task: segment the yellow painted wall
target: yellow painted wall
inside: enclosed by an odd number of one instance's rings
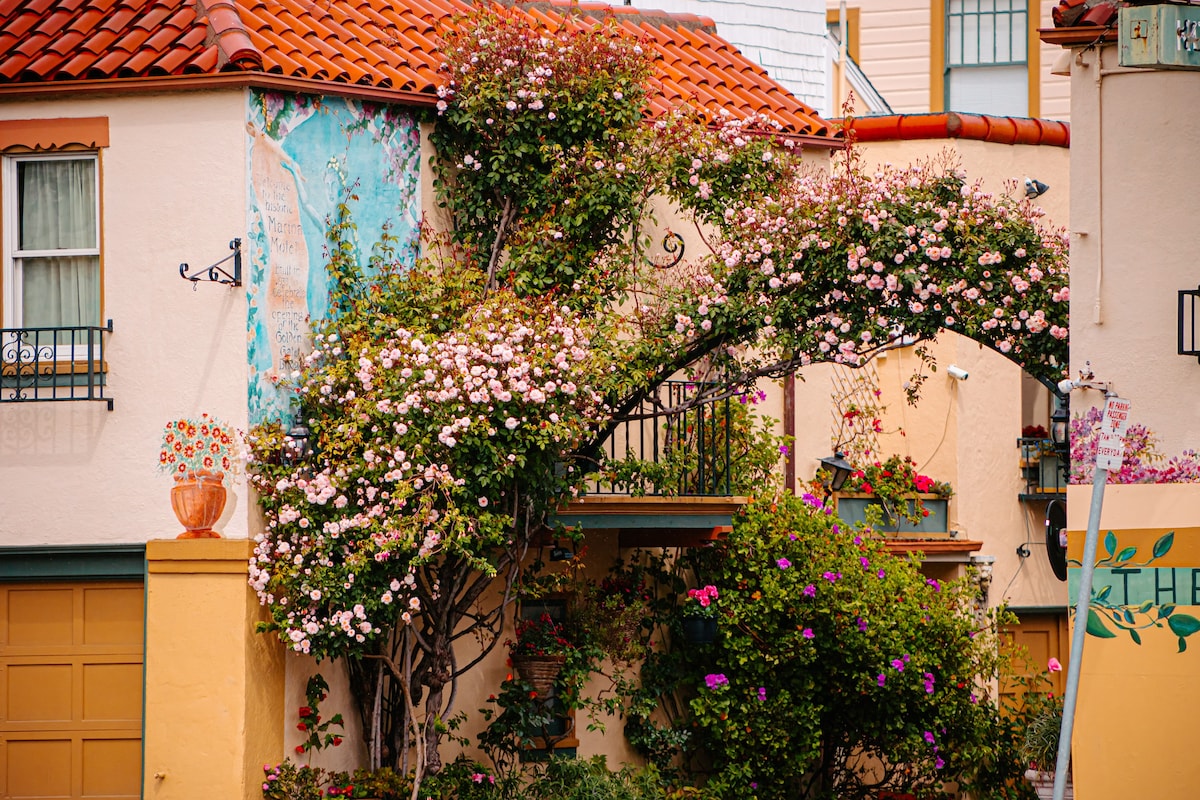
[[[143,796],[148,800],[207,800],[214,797],[250,800],[261,798],[262,766],[278,761],[283,744],[284,659],[279,641],[253,632],[255,623],[265,618],[246,581],[246,567],[252,548],[248,540],[153,540],[147,545],[146,668]]]
[[[1194,254],[1200,233],[1195,226],[1195,192],[1200,166],[1194,157],[1200,137],[1194,118],[1200,87],[1193,74],[1179,71],[1122,69],[1114,46],[1070,50],[1072,121],[1071,176],[1071,367],[1075,373],[1087,366],[1132,404],[1131,419],[1158,434],[1160,452],[1170,455],[1195,446],[1200,435],[1200,372],[1194,359],[1175,354],[1176,291],[1197,285]],[[1085,637],[1073,750],[1076,792],[1086,800],[1193,796],[1200,774],[1189,731],[1200,706],[1195,677],[1200,673],[1200,642],[1190,643],[1182,654],[1174,630],[1153,627],[1140,631],[1140,646],[1124,630],[1112,638]],[[1200,565],[1200,485],[1107,485],[1097,526],[1101,542],[1110,529],[1121,547],[1138,546],[1138,562],[1147,560],[1165,532],[1175,530],[1175,542],[1168,556],[1135,569],[1163,568],[1132,598],[1125,597],[1126,581],[1148,580],[1144,574],[1119,576],[1097,572],[1097,589],[1109,584],[1120,600],[1147,598],[1153,607],[1172,598],[1156,588],[1160,583],[1175,588],[1176,612],[1200,617],[1200,604],[1191,587]],[[1081,557],[1094,487],[1074,486],[1067,491],[1071,554]],[[1075,392],[1071,401],[1075,413],[1103,402],[1100,392]],[[1135,620],[1146,616],[1135,606]]]

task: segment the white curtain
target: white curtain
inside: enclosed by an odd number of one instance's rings
[[[96,203],[96,162],[92,159],[48,159],[23,161],[18,164],[18,207],[20,211],[18,246],[21,251],[96,251],[98,247]],[[22,273],[22,328],[100,325],[100,281],[99,258],[96,254],[65,253],[20,258],[18,267]]]

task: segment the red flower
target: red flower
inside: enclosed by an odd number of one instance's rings
[[[861,486],[861,491],[865,493],[872,493],[874,490],[870,483],[864,482]]]
[[[300,706],[298,712],[300,717],[304,717],[311,716],[313,712],[311,708],[307,706]]]
[[[305,732],[307,731],[307,726],[304,722],[300,722],[297,726],[298,730]]]
[[[340,736],[335,736],[332,740],[333,746],[339,746],[343,741]]]
[[[297,745],[295,748],[295,752],[299,754],[303,754],[305,751],[305,746],[303,745]]]

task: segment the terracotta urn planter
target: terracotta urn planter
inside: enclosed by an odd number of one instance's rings
[[[212,526],[219,520],[226,504],[227,491],[223,483],[224,473],[200,470],[175,476],[175,484],[171,491],[171,505],[176,516],[185,529],[176,537],[182,539],[199,538],[220,538],[220,534],[212,530]]]

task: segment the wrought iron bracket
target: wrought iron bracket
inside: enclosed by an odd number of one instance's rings
[[[677,266],[684,258],[685,243],[683,237],[677,233],[668,230],[662,239],[662,246],[667,256],[651,256],[647,259],[656,269],[665,270]]]
[[[197,283],[206,280],[214,283],[236,287],[242,285],[241,238],[235,238],[229,243],[229,247],[233,252],[228,256],[215,263],[192,274],[188,274],[189,267],[188,263],[181,263],[179,267],[180,276],[186,280],[192,281],[194,291]],[[233,262],[232,273],[228,272],[220,266],[230,261]]]

